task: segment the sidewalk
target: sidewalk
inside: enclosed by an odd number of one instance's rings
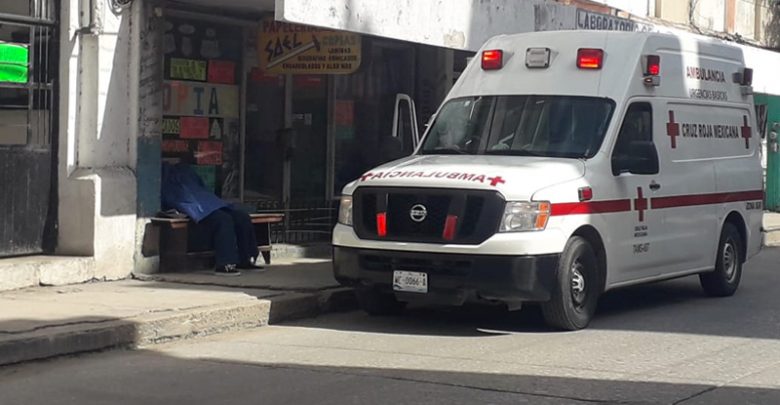
[[[329,260],[298,260],[277,261],[263,272],[247,272],[239,277],[218,277],[209,272],[164,274],[116,282],[100,282],[60,287],[39,287],[0,293],[0,365],[118,347],[134,347],[255,327],[301,317],[312,316],[328,311],[352,308],[355,302],[350,290],[340,287],[332,277]]]

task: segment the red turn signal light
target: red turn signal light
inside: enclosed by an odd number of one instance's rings
[[[603,65],[603,60],[604,52],[602,49],[584,48],[579,48],[577,56],[577,67],[581,69],[590,69],[594,70],[601,69]]]
[[[483,70],[497,70],[502,68],[503,64],[503,50],[485,50],[482,54],[482,58],[481,65]]]

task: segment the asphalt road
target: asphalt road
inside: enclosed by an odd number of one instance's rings
[[[597,317],[588,330],[570,333],[552,332],[544,326],[537,308],[528,307],[518,314],[480,306],[453,310],[417,309],[401,317],[372,318],[360,312],[343,313],[250,331],[140,350],[100,353],[0,369],[0,404],[189,404],[368,404],[381,403],[472,404],[476,403],[539,404],[617,403],[708,404],[780,404],[780,249],[766,250],[746,268],[738,295],[723,299],[704,298],[695,277],[613,292],[603,296]]]

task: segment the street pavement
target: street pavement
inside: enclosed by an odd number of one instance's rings
[[[733,298],[704,298],[695,277],[610,292],[602,298],[596,319],[587,330],[576,332],[554,332],[544,326],[538,308],[530,306],[518,313],[487,307],[451,309],[414,309],[399,317],[373,318],[358,311],[332,314],[258,329],[130,351],[109,352],[0,368],[0,404],[360,404],[389,403],[472,404],[476,403],[537,404],[649,403],[670,404],[780,404],[780,298],[776,291],[780,281],[780,249],[766,249],[746,267],[741,288]]]

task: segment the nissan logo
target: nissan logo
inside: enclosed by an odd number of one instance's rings
[[[410,210],[410,217],[412,221],[419,223],[425,220],[427,216],[427,209],[424,205],[420,204],[415,204],[417,205],[412,206]]]

